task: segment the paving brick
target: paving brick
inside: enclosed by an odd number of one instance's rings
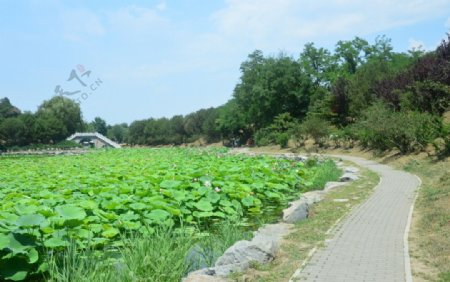
[[[382,180],[369,199],[351,212],[337,227],[331,239],[326,242],[324,248],[318,250],[313,256],[310,261],[299,273],[296,277],[292,277],[292,281],[384,281],[406,281],[405,270],[404,234],[410,209],[414,199],[415,192],[420,183],[417,177],[403,171],[395,170],[388,166],[355,157],[339,156],[376,172],[381,176]]]

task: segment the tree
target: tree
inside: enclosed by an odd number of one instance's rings
[[[216,142],[220,140],[220,132],[217,127],[217,120],[219,113],[217,109],[215,108],[210,108],[205,110],[204,115],[204,120],[201,129],[203,134],[206,139],[207,142]]]
[[[377,36],[373,45],[368,48],[368,59],[376,59],[381,60],[388,61],[392,60],[392,56],[395,54],[391,51],[393,50],[392,41],[392,40],[384,35],[380,36]]]
[[[367,41],[356,36],[353,40],[349,41],[340,41],[336,44],[335,53],[337,59],[341,62],[341,66],[343,70],[343,75],[354,74],[359,66],[363,64],[368,56],[372,50]]]
[[[243,113],[244,120],[247,125],[253,124],[256,129],[262,128],[268,126],[272,121],[274,117],[282,113],[286,112],[290,113],[293,117],[301,119],[305,116],[309,105],[311,88],[311,84],[309,78],[303,73],[299,62],[283,54],[273,58],[263,58],[261,51],[255,51],[241,67],[242,74],[239,82],[235,87],[233,95],[238,107]]]
[[[333,121],[335,124],[342,125],[347,125],[347,118],[349,115],[349,107],[348,88],[349,83],[347,79],[341,76],[334,84],[332,89],[333,97],[332,102],[332,106],[331,110],[334,116]]]
[[[70,135],[81,129],[83,124],[81,111],[79,105],[70,99],[60,96],[56,96],[51,99],[42,103],[38,108],[36,115],[36,135],[38,136],[38,140],[43,143],[47,143],[58,142],[65,139]]]
[[[127,143],[131,144],[132,145],[141,144],[145,144],[145,140],[144,131],[146,124],[147,120],[137,120],[139,121],[135,121],[130,124],[129,130],[127,138]]]
[[[128,125],[125,123],[121,123],[123,124],[117,124],[112,126],[108,129],[107,134],[108,138],[109,138],[119,143],[121,143],[125,141],[127,137],[128,129]]]
[[[378,83],[374,89],[375,95],[383,100],[398,111],[401,107],[401,104],[405,105],[412,106],[414,110],[425,111],[439,115],[447,111],[450,106],[450,91],[449,87],[450,79],[450,33],[446,41],[445,39],[436,50],[425,55],[417,59],[413,57],[410,60],[415,62],[405,70],[399,71],[396,75],[386,78]]]
[[[37,143],[36,136],[36,115],[30,112],[24,112],[18,117],[23,123],[26,129],[23,136],[25,145],[35,143]]]
[[[107,126],[106,121],[99,117],[95,117],[93,121],[92,120],[91,125],[95,132],[97,132],[103,135],[107,135]]]
[[[330,131],[330,125],[328,121],[320,119],[320,118],[312,116],[308,116],[301,125],[301,129],[304,133],[312,138],[313,138],[314,142],[320,146],[322,146],[325,144],[325,140],[329,137]]]
[[[244,112],[240,109],[235,99],[230,99],[226,104],[218,108],[218,116],[215,122],[216,127],[219,131],[222,138],[226,138],[226,139],[238,137],[241,131],[246,131],[246,135],[250,135],[253,134],[253,127],[251,123],[248,127],[245,122]]]
[[[3,118],[16,117],[21,114],[21,112],[18,108],[13,106],[10,102],[10,100],[6,97],[1,99],[0,100],[0,120]]]
[[[303,72],[307,75],[314,85],[319,86],[329,86],[335,79],[336,72],[337,68],[337,64],[336,59],[329,51],[323,48],[316,48],[313,43],[307,43],[304,47],[303,51],[300,55],[299,61],[302,68]]]
[[[26,131],[27,129],[24,123],[20,118],[16,117],[12,117],[4,120],[0,125],[0,139],[4,141],[4,145],[8,146],[19,145],[24,145],[26,138]]]

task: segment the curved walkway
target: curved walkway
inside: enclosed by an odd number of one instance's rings
[[[313,254],[310,260],[303,269],[299,269],[290,280],[293,281],[331,281],[335,282],[342,281],[412,281],[411,274],[407,238],[416,189],[420,186],[420,179],[414,175],[371,161],[360,158],[339,155],[333,156],[354,162],[379,174],[381,181],[370,198],[350,213],[334,230],[333,237],[325,243],[325,247],[321,248]]]

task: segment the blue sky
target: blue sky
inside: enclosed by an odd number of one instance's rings
[[[229,99],[240,75],[239,66],[253,50],[259,49],[269,56],[282,51],[297,57],[305,43],[312,42],[319,46],[331,49],[338,40],[349,40],[358,35],[372,42],[377,35],[385,35],[391,38],[395,51],[402,52],[420,46],[428,50],[434,49],[450,29],[450,0],[378,0],[374,1],[352,0],[194,0],[100,1],[74,0],[70,1],[48,0],[0,0],[0,97],[9,97],[12,103],[23,110],[35,111],[38,105],[54,96],[56,85],[69,92],[82,91],[69,96],[80,101],[84,117],[88,121],[99,115],[109,123],[129,122],[138,119],[186,114],[201,108],[221,105]],[[75,79],[67,81],[73,68],[86,87]]]

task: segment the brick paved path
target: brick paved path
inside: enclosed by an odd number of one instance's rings
[[[410,281],[410,270],[409,257],[404,238],[409,216],[414,199],[416,190],[420,184],[420,180],[413,175],[374,162],[359,158],[344,156],[336,156],[344,159],[349,160],[378,173],[382,177],[381,181],[370,198],[350,213],[348,217],[338,225],[330,240],[326,242],[325,247],[318,250],[304,268],[297,271],[290,281],[328,281],[332,282],[345,281],[378,281],[382,282],[401,281]]]

